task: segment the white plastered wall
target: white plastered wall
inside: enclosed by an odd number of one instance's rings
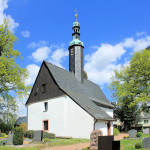
[[[95,124],[95,130],[101,130],[102,131],[104,136],[108,135],[107,130],[107,125],[108,121],[102,121],[98,120]],[[113,121],[110,121],[111,127],[111,135],[113,135]]]
[[[89,139],[90,135],[94,128],[94,118],[90,115],[69,97],[65,95],[60,97],[30,104],[28,106],[28,130],[43,130],[43,120],[49,120],[49,133],[55,133],[57,137],[58,136],[70,136],[74,138],[82,138]],[[107,135],[107,125],[107,121],[98,121],[95,125],[95,129],[97,129],[102,130],[104,135]],[[48,111],[44,113],[44,102],[48,102]],[[111,135],[113,132],[113,124],[111,121]],[[114,113],[110,110],[111,111],[107,110],[107,112],[112,116],[113,114]]]
[[[57,137],[58,136],[70,136],[74,138],[83,138],[88,139],[90,138],[90,134],[93,130],[94,126],[94,118],[91,116],[78,105],[71,99],[67,96],[64,96],[60,97],[44,101],[40,102],[38,102],[28,105],[28,130],[43,130],[43,120],[49,120],[49,132],[51,133],[55,133]],[[48,111],[46,112],[44,112],[44,102],[48,102]]]

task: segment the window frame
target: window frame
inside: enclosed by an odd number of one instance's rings
[[[48,102],[44,102],[44,112],[47,112],[48,110]],[[47,103],[47,109],[46,107],[45,103],[46,105]]]
[[[42,84],[42,93],[45,93],[46,91],[46,84],[44,84],[46,83]]]
[[[74,55],[74,48],[71,48],[71,52],[70,50],[71,55]]]
[[[45,119],[44,121],[43,119],[43,131],[45,132],[49,132],[49,119]],[[44,122],[47,121],[48,123],[48,130],[45,130]]]
[[[149,120],[144,120],[144,124],[145,124],[149,123]]]

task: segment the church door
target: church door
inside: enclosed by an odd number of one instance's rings
[[[108,121],[107,126],[107,134],[108,136],[111,135],[111,126],[110,121]]]

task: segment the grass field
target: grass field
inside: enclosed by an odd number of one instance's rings
[[[48,146],[50,147],[57,146],[68,145],[82,143],[86,143],[91,141],[87,139],[59,139],[55,138],[57,139],[51,139],[50,142],[49,142],[45,144],[38,145],[34,147],[19,148],[4,146],[0,146],[0,150],[39,150],[43,148]],[[142,139],[124,139],[122,140],[121,141],[121,146],[125,147],[124,148],[124,150],[138,150],[136,149],[135,148],[135,144],[138,142],[142,142]],[[146,134],[148,135],[142,135],[142,137],[150,137],[150,134]],[[141,149],[139,150],[143,150],[145,149]],[[150,149],[146,149],[149,150],[150,150]]]
[[[46,143],[47,144],[42,144],[37,146],[31,147],[18,148],[5,146],[0,146],[0,150],[41,150],[39,149],[44,148],[48,146],[51,147],[56,146],[69,145],[81,143],[86,143],[91,141],[87,139],[61,139],[57,138],[55,139],[51,139],[50,142]]]
[[[81,143],[87,143],[91,141],[87,139],[52,139],[50,143],[49,142],[49,146],[55,146],[68,145],[76,144]]]
[[[121,141],[121,146],[125,147],[124,148],[124,150],[138,150],[136,149],[135,148],[135,144],[138,142],[142,142],[143,139],[124,139],[122,140]],[[143,137],[150,137],[150,134],[145,134],[143,135],[141,136]],[[145,150],[145,149],[139,149],[141,150]],[[150,149],[146,149],[147,150],[150,150]]]

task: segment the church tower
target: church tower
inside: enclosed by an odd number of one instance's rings
[[[79,32],[80,28],[80,24],[81,23],[77,22],[77,14],[75,16],[76,18],[76,20],[73,24],[73,28],[72,26],[73,31],[72,36],[73,36],[73,40],[70,42],[69,47],[69,71],[73,73],[78,80],[82,82],[84,81],[83,68],[83,52],[84,46],[83,42],[80,41],[80,34]]]

